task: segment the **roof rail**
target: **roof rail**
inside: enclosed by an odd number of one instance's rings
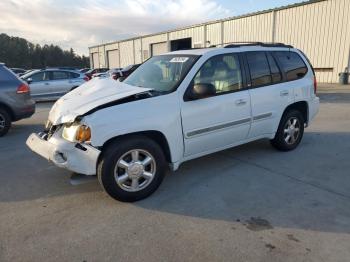
[[[259,42],[234,42],[225,46],[225,48],[236,48],[244,46],[254,46],[271,47],[280,47],[291,48],[295,48],[291,45],[287,45],[283,43],[277,43]]]

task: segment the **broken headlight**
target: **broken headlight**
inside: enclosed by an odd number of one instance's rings
[[[79,124],[75,124],[74,122],[74,124],[67,126],[69,125],[64,126],[62,134],[62,137],[67,140],[71,142],[81,142],[79,143],[90,141],[91,137],[91,131],[89,127],[85,125]]]

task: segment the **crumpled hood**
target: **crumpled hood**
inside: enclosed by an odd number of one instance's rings
[[[94,78],[68,93],[59,99],[53,106],[49,114],[49,121],[55,125],[65,123],[73,122],[77,116],[81,115],[101,105],[121,99],[135,94],[147,92],[152,89],[133,86],[115,80],[111,78]]]

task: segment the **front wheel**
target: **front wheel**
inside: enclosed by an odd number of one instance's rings
[[[289,151],[295,149],[299,144],[303,136],[304,131],[304,127],[305,121],[300,111],[294,110],[290,110],[283,115],[281,120],[277,131],[274,138],[271,142],[272,145],[279,150],[284,151]]]
[[[134,202],[145,198],[152,194],[160,185],[164,177],[166,169],[166,161],[162,150],[156,142],[146,137],[140,136],[133,136],[123,140],[119,139],[107,146],[98,165],[97,172],[98,178],[100,183],[104,189],[112,198],[125,202]]]

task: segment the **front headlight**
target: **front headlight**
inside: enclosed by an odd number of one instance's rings
[[[91,131],[89,127],[85,125],[77,124],[73,124],[69,126],[65,126],[62,133],[62,137],[67,140],[71,142],[81,142],[79,143],[90,141],[91,137]]]

